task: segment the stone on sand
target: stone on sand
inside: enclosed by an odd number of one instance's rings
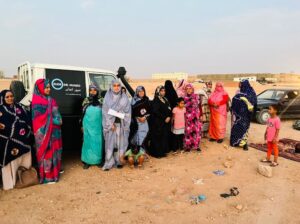
[[[264,165],[260,164],[258,166],[258,173],[266,177],[270,177],[268,178],[272,177],[272,168],[269,166]]]

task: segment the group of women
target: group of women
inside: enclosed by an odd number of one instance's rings
[[[231,109],[233,121],[230,142],[231,146],[238,146],[248,149],[247,144],[248,131],[252,114],[255,110],[257,100],[255,92],[247,80],[240,82],[240,89],[232,100],[232,107],[229,106],[230,99],[221,82],[217,84],[212,92],[212,82],[207,82],[205,87],[196,93],[192,84],[182,80],[175,88],[170,80],[166,81],[165,86],[157,86],[153,101],[149,100],[144,87],[138,85],[134,97],[130,101],[120,82],[115,79],[103,98],[96,84],[89,86],[89,96],[82,102],[82,117],[80,121],[82,126],[83,137],[82,154],[81,159],[84,164],[84,169],[88,169],[92,165],[96,165],[107,171],[114,167],[121,168],[125,162],[124,154],[130,147],[138,146],[145,152],[156,158],[164,157],[175,148],[171,145],[175,135],[171,132],[174,119],[174,110],[181,98],[185,105],[184,118],[183,142],[183,148],[187,151],[196,150],[201,152],[200,145],[201,138],[209,135],[210,141],[222,142],[226,133],[227,113]],[[14,96],[10,90],[1,91],[0,112],[0,165],[2,169],[3,189],[12,189],[16,182],[16,172],[19,166],[31,167],[31,146],[35,145],[35,154],[33,158],[37,160],[40,183],[54,183],[58,181],[61,168],[61,156],[62,150],[61,131],[62,119],[55,100],[50,95],[50,85],[48,80],[38,79],[35,84],[31,108],[31,115],[26,112],[20,104],[14,102]]]

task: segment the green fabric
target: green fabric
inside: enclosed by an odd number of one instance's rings
[[[84,135],[81,159],[84,162],[90,165],[96,165],[101,163],[102,159],[102,152],[103,148],[102,143],[103,143],[102,122],[102,110],[100,107],[96,106],[89,106],[87,107],[86,112],[83,119],[83,135]]]
[[[142,150],[140,150],[138,154],[134,154],[131,149],[129,150],[125,153],[125,156],[130,157],[134,157],[134,161],[137,162],[139,157],[142,155],[144,155],[144,151]]]

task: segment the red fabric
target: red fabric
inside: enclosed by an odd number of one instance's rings
[[[267,145],[268,149],[267,154],[267,158],[270,159],[272,152],[273,150],[274,152],[274,157],[278,157],[279,153],[278,147],[277,143],[268,142]]]
[[[60,169],[61,162],[61,158],[62,142],[60,134],[60,126],[54,125],[53,120],[54,113],[59,113],[57,106],[56,101],[50,97],[45,95],[44,90],[49,81],[44,79],[40,79],[36,81],[32,102],[32,116],[33,130],[35,138],[37,159],[39,167],[40,181],[41,183],[45,183],[54,181],[58,181]],[[56,129],[56,135],[53,134]]]

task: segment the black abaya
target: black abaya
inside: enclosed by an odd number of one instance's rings
[[[166,118],[169,117],[171,118],[172,112],[171,114],[171,109],[168,102],[163,103],[157,96],[153,101],[152,106],[152,112],[150,128],[151,133],[150,138],[151,138],[150,143],[149,154],[154,157],[159,158],[166,156],[166,153],[170,152],[169,140],[171,132],[171,120],[169,123],[165,123]]]

